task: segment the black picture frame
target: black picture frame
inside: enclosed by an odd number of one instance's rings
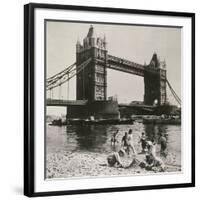
[[[31,3],[24,6],[24,195],[31,197],[41,196],[64,195],[81,194],[88,193],[111,192],[129,191],[140,190],[158,189],[169,188],[174,188],[195,187],[195,13],[177,12],[156,11],[150,10],[143,10],[127,9],[117,8],[95,7],[79,6],[67,5],[45,4],[41,4]],[[34,21],[34,12],[36,8],[50,9],[67,10],[92,11],[100,12],[132,14],[138,14],[155,16],[171,16],[186,17],[191,18],[192,24],[191,35],[192,33],[192,53],[191,51],[192,59],[192,109],[192,128],[191,132],[192,142],[192,159],[191,163],[192,175],[191,174],[192,179],[191,183],[172,184],[164,185],[151,185],[123,187],[111,188],[85,189],[83,190],[75,190],[57,191],[35,192],[34,171],[34,155],[35,157],[34,148],[35,144],[34,135],[35,126],[34,125],[35,111],[34,100],[35,96],[34,92],[35,86],[35,82],[36,78],[34,74],[35,70],[34,67],[35,63],[34,58],[35,58],[34,51],[35,32]]]

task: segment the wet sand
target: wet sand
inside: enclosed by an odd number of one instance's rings
[[[158,173],[157,171],[148,171],[143,168],[136,166],[128,168],[122,168],[112,167],[108,166],[107,162],[107,158],[108,154],[89,152],[78,151],[74,152],[65,152],[47,153],[47,171],[46,178],[50,179],[53,178],[64,178],[81,177],[102,176],[100,177],[111,176],[125,176],[137,174]],[[167,157],[162,159],[166,165],[166,172],[175,172],[181,171],[181,166],[176,164],[176,159],[172,154]],[[140,160],[144,160],[144,154],[140,154],[136,157]]]

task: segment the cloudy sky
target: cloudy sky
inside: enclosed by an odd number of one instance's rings
[[[181,28],[157,27],[126,25],[92,24],[95,29],[96,35],[101,37],[106,36],[108,53],[109,54],[130,60],[140,64],[149,63],[154,52],[156,52],[161,61],[166,60],[167,78],[180,98],[181,94]],[[82,44],[82,41],[86,36],[91,23],[76,23],[68,22],[48,21],[46,28],[46,48],[47,78],[59,72],[76,61],[76,44],[78,37]],[[118,95],[118,102],[129,102],[135,100],[143,101],[144,87],[143,77],[141,77],[108,69],[108,96]],[[69,99],[76,99],[76,78],[72,78],[69,83]],[[64,84],[61,89],[57,88],[54,92],[54,98],[59,98],[59,90],[61,90],[63,100],[67,98],[67,84]],[[168,98],[171,103],[175,103],[175,102],[171,94],[167,89]],[[56,108],[49,108],[47,111],[55,113]],[[59,109],[59,112],[66,112],[62,109]]]

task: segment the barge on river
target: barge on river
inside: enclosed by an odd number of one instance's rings
[[[62,119],[56,119],[58,120],[53,120],[51,124],[49,125],[53,126],[57,126],[70,125],[104,125],[108,124],[110,125],[127,124],[133,124],[134,120],[132,119],[100,119],[96,120],[86,119],[69,119],[65,121],[60,120]]]

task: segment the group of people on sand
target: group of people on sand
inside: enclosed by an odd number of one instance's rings
[[[164,171],[165,167],[164,163],[161,158],[156,155],[156,143],[154,139],[148,140],[148,139],[145,134],[146,133],[142,133],[139,139],[139,143],[141,144],[142,151],[140,152],[145,154],[144,160],[139,160],[137,154],[138,156],[138,154],[134,146],[133,133],[132,129],[128,129],[130,130],[123,135],[121,142],[121,146],[120,150],[109,155],[107,159],[109,166],[122,167],[124,168],[133,166],[132,163],[137,163],[141,168],[145,168],[147,170]],[[161,135],[160,140],[160,144],[161,148],[160,153],[162,154],[166,151],[167,145],[167,139],[165,135]],[[121,160],[125,155],[131,155],[132,162],[127,166],[124,166]],[[115,145],[118,141],[117,141],[116,137],[119,132],[119,130],[117,130],[113,135],[111,139],[111,145]]]
[[[133,142],[132,129],[128,129],[130,130],[127,132],[125,132],[124,136],[122,138],[121,143],[121,147],[124,148],[125,151],[126,149],[126,153],[129,154],[132,149],[133,154],[134,153],[137,154],[136,149],[134,147]],[[111,139],[111,145],[114,146],[116,146],[114,145],[119,142],[117,140],[116,137],[119,132],[119,130],[118,130],[115,132],[114,133]]]

